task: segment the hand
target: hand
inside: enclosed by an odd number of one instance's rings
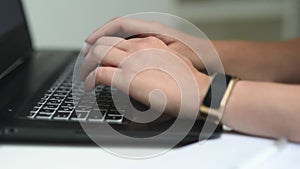
[[[160,23],[151,21],[145,21],[136,19],[128,18],[116,18],[98,29],[85,41],[89,44],[94,44],[98,38],[105,36],[115,36],[124,38],[133,37],[143,37],[154,36],[164,42],[167,47],[188,58],[197,69],[199,70],[206,69],[199,57],[203,57],[201,59],[207,59],[207,63],[213,62],[216,58],[212,56],[217,55],[217,54],[208,40],[204,38],[197,38],[176,30],[169,27]]]
[[[152,36],[144,38],[137,38],[126,40],[122,38],[112,37],[99,37],[90,49],[83,64],[83,77],[86,78],[85,88],[89,90],[93,89],[97,84],[102,84],[112,86],[117,88],[128,94],[135,99],[147,105],[151,105],[154,109],[159,108],[166,98],[165,112],[177,113],[182,106],[190,110],[188,112],[196,112],[205,93],[209,85],[209,77],[201,73],[195,69],[190,60],[169,48],[164,42],[157,38]],[[184,98],[188,98],[185,105],[181,105]],[[93,70],[96,65],[94,63],[103,65]],[[187,117],[194,115],[186,114]]]

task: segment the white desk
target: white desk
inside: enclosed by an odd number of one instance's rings
[[[139,169],[148,169],[168,168],[172,169],[181,168],[203,168],[205,169],[226,168],[230,169],[237,168],[237,165],[250,158],[251,158],[273,144],[274,140],[265,139],[245,136],[230,134],[223,134],[220,139],[212,140],[202,143],[197,143],[181,148],[173,150],[163,155],[154,158],[143,160],[133,160],[116,157],[106,152],[99,148],[93,147],[48,146],[10,145],[0,145],[0,169],[7,169],[65,169],[69,168],[76,169],[106,168]],[[277,153],[271,156],[258,167],[265,169],[283,168],[285,169],[300,168],[300,145],[291,143],[290,143]]]

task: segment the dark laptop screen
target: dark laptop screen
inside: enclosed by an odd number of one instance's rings
[[[25,53],[31,50],[31,43],[28,31],[23,12],[22,6],[20,0],[0,0],[0,76],[12,65],[21,58],[25,57]]]
[[[18,1],[14,0],[1,0],[0,11],[0,21],[1,25],[0,30],[0,36],[19,26],[23,23],[22,14],[19,6]]]

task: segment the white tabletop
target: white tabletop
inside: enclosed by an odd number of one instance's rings
[[[65,169],[70,168],[74,169],[109,168],[136,169],[155,169],[164,167],[173,169],[180,168],[201,168],[210,169],[220,168],[224,169],[243,168],[247,168],[248,162],[258,155],[267,150],[274,145],[274,140],[224,133],[220,139],[211,140],[204,142],[195,143],[184,147],[172,150],[162,155],[150,159],[136,160],[128,159],[117,157],[97,147],[85,147],[63,146],[45,146],[23,145],[0,145],[0,169],[57,169],[61,168]],[[255,168],[271,169],[278,168],[284,168],[295,169],[300,167],[300,144],[289,143],[279,151],[270,155],[261,162]]]

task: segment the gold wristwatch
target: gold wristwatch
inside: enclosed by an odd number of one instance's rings
[[[224,109],[230,95],[235,84],[238,80],[238,78],[228,75],[220,73],[217,73],[212,76],[211,84],[205,96],[201,105],[200,104],[199,114],[201,118],[209,118],[219,123],[221,119]]]

